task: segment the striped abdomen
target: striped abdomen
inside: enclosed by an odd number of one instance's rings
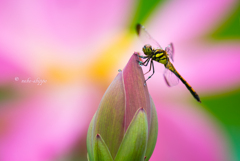
[[[168,62],[165,66],[165,67],[174,73],[182,82],[187,88],[193,96],[198,102],[202,102],[201,101],[197,93],[196,92],[187,82],[177,71],[174,67],[171,62]]]

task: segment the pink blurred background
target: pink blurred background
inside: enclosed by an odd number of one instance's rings
[[[108,0],[104,1],[56,0],[15,1],[0,0],[0,161],[87,161],[86,138],[88,126],[106,89],[117,74],[118,69],[123,69],[134,51],[141,51],[142,45],[138,39],[134,30],[135,23],[142,23],[153,37],[165,48],[170,42],[174,43],[176,53],[174,65],[179,72],[199,94],[202,99],[202,105],[195,101],[183,84],[170,88],[166,86],[162,76],[160,63],[155,65],[157,72],[148,82],[149,91],[155,103],[158,114],[159,124],[159,133],[156,147],[150,161],[227,161],[240,160],[240,139],[236,139],[240,131],[240,120],[236,119],[234,124],[225,124],[232,115],[223,112],[217,114],[210,110],[220,106],[210,102],[217,98],[225,98],[228,108],[234,109],[232,113],[240,113],[238,109],[240,102],[230,104],[227,99],[229,94],[239,90],[240,70],[240,48],[239,37],[230,32],[223,36],[219,34],[225,30],[221,26],[231,25],[231,18],[239,12],[239,2],[231,0],[211,1],[196,1],[192,2],[182,1],[155,1],[149,2],[120,0],[112,1]],[[24,79],[29,81],[23,84]],[[223,113],[227,118],[222,118]],[[44,81],[41,85],[38,81]],[[148,67],[142,70],[147,71]],[[238,22],[236,27],[240,27]]]

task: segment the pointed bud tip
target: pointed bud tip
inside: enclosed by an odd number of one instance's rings
[[[134,52],[135,55],[139,55],[139,53],[138,52]]]
[[[134,52],[135,53],[132,55],[137,55],[138,57],[138,64],[141,66],[142,61],[143,63],[143,59],[140,57],[138,56],[141,56],[139,52]],[[141,62],[141,63],[140,63],[140,62]]]
[[[98,134],[97,133],[96,138],[100,138],[100,135]]]
[[[139,107],[139,112],[143,112],[146,113],[145,109],[142,107],[140,109]]]
[[[146,155],[144,158],[144,161],[146,160]]]

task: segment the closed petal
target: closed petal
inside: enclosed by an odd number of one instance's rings
[[[136,113],[134,117],[127,130],[119,149],[115,159],[113,160],[118,161],[143,161],[144,159],[147,144],[148,134],[148,128],[147,117],[144,109],[142,108],[140,108]]]
[[[98,110],[96,113],[96,117],[94,123],[93,135],[96,136],[97,134],[101,134],[101,136],[104,140],[109,149],[111,154],[113,157],[115,156],[123,138],[124,134],[124,124],[125,118],[124,120],[125,110],[125,98],[122,80],[122,74],[121,71],[113,81],[105,93],[102,99],[98,108]]]
[[[136,53],[130,59],[128,63],[124,69],[123,72],[124,88],[126,96],[126,110],[125,115],[126,119],[125,126],[125,132],[128,128],[128,127],[132,120],[137,110],[141,107],[143,107],[146,112],[147,117],[148,121],[148,125],[149,127],[151,123],[150,114],[150,103],[149,94],[147,86],[148,85],[144,86],[144,82],[145,80],[142,69],[138,64],[138,62],[137,62],[139,59]]]
[[[104,141],[101,137],[100,134],[97,134],[94,141],[94,160],[96,161],[113,161],[112,157],[108,148]],[[93,161],[93,160],[89,160],[92,161]]]

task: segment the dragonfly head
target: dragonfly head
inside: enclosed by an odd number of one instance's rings
[[[153,51],[152,46],[148,44],[146,45],[144,45],[143,49],[142,49],[145,55],[151,55]]]

